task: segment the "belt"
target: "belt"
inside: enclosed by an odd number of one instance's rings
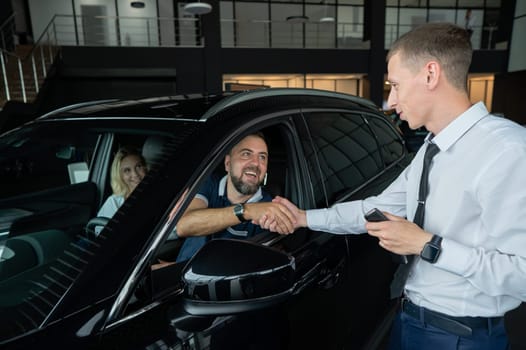
[[[503,320],[503,317],[457,317],[451,316],[424,308],[416,305],[406,298],[401,298],[401,308],[402,312],[425,323],[441,329],[447,332],[461,336],[467,337],[472,335],[473,330],[478,329],[484,329],[489,331]]]

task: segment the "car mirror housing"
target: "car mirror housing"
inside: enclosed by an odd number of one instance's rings
[[[271,248],[250,242],[230,239],[213,239],[196,253],[183,270],[183,280],[185,284],[185,310],[189,313],[195,315],[223,315],[251,311],[277,304],[292,294],[294,288],[295,264],[294,258]]]

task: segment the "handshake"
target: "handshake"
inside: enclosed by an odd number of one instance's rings
[[[263,202],[247,204],[245,206],[245,211],[248,217],[252,217],[252,223],[258,225],[267,230],[281,234],[288,234],[293,233],[298,227],[306,227],[306,218],[305,211],[300,209],[287,199],[279,196],[277,196],[270,202]]]

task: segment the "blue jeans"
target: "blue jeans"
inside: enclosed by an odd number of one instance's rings
[[[399,312],[395,319],[391,333],[389,345],[389,350],[509,350],[509,344],[503,320],[489,329],[473,329],[473,334],[468,337],[464,337],[453,334],[425,323],[404,313]]]

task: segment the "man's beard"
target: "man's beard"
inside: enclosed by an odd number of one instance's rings
[[[244,195],[252,195],[256,193],[260,186],[261,182],[259,182],[256,184],[248,184],[242,181],[241,178],[233,175],[231,175],[231,179],[234,186],[236,190],[240,193]]]

